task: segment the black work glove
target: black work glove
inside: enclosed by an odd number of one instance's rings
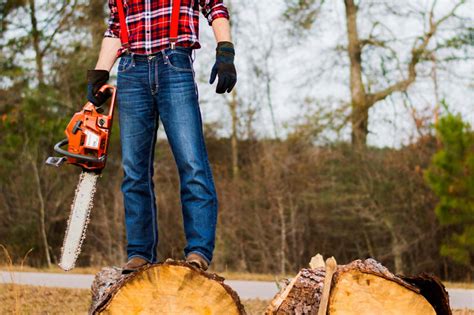
[[[216,93],[222,94],[226,92],[231,92],[237,81],[237,75],[236,70],[234,64],[234,59],[235,53],[233,44],[230,42],[219,42],[216,51],[216,61],[212,69],[210,80],[210,84],[213,84],[218,75],[218,81],[216,89]]]
[[[108,93],[104,93],[98,92],[101,87],[106,84],[109,79],[109,71],[105,70],[87,70],[87,77],[88,85],[87,87],[88,91],[87,95],[87,99],[96,106],[100,106],[106,101],[109,96]]]

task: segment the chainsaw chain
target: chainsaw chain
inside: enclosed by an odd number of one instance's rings
[[[63,257],[67,239],[67,236],[71,227],[70,225],[73,215],[74,206],[76,202],[79,190],[85,179],[87,174],[88,175],[96,176],[89,179],[95,179],[95,182],[91,191],[89,202],[87,209],[87,213],[82,231],[81,237],[78,245],[75,252],[74,261],[69,271],[74,268],[78,257],[81,252],[82,244],[86,236],[86,233],[90,218],[91,211],[93,207],[94,196],[96,191],[97,181],[99,175],[90,173],[83,171],[80,175],[79,182],[76,188],[73,201],[71,205],[71,209],[67,224],[63,245],[61,249],[61,257]]]

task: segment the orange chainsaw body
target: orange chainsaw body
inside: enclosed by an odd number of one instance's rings
[[[108,114],[103,114],[98,111],[95,105],[90,102],[86,103],[81,111],[75,113],[68,125],[65,132],[67,138],[63,140],[55,145],[55,151],[65,156],[61,161],[56,158],[50,158],[56,160],[49,160],[48,164],[58,166],[67,159],[67,163],[79,166],[88,171],[101,171],[105,166],[107,157],[107,153],[112,126],[113,117],[116,101],[116,87],[109,85],[105,85],[98,91],[102,93],[109,93],[111,99]],[[67,151],[60,147],[67,145]]]

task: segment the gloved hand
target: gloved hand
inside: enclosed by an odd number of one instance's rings
[[[87,87],[88,91],[87,95],[87,99],[96,106],[100,106],[106,101],[109,96],[107,93],[97,93],[102,86],[106,84],[109,78],[109,71],[105,70],[87,70],[87,77],[88,85]]]
[[[219,42],[216,51],[216,61],[212,69],[210,80],[210,84],[213,84],[218,75],[218,81],[216,89],[216,93],[222,94],[226,92],[231,92],[237,81],[237,75],[236,70],[234,64],[234,59],[235,53],[233,44],[230,42]]]

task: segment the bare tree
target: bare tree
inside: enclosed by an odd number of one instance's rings
[[[390,30],[384,22],[385,17],[379,16],[373,20],[369,19],[370,10],[378,6],[382,6],[385,13],[393,16],[402,14],[398,10],[402,4],[377,3],[372,1],[365,2],[352,0],[344,0],[346,27],[347,47],[338,46],[338,50],[346,53],[349,59],[350,96],[351,98],[349,102],[352,108],[350,120],[352,124],[351,138],[354,145],[365,145],[369,131],[369,110],[378,103],[399,92],[406,93],[419,76],[417,67],[424,62],[431,62],[433,53],[439,49],[443,48],[440,43],[434,43],[437,36],[444,25],[453,20],[459,20],[457,14],[467,1],[463,0],[455,1],[451,9],[437,17],[434,10],[438,8],[438,1],[433,0],[428,10],[413,8],[406,4],[408,8],[405,12],[409,18],[416,19],[412,16],[421,16],[423,23],[427,25],[424,31],[412,40],[408,61],[402,62],[404,52],[397,49],[396,44],[402,40],[396,30]],[[302,29],[308,29],[319,19],[324,18],[318,15],[324,2],[320,0],[300,1],[288,0],[285,16]],[[394,62],[398,65],[392,69],[384,66],[382,61],[378,69],[374,69],[369,59],[376,54],[389,54],[384,63]],[[456,30],[457,34],[462,33],[465,29],[460,23]],[[385,84],[371,84],[377,81],[385,82]],[[363,18],[366,23],[360,24]],[[299,19],[292,18],[295,14]]]

